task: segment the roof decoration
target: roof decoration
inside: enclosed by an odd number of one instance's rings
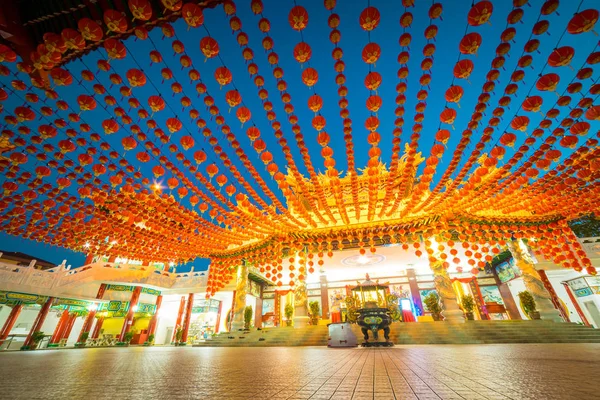
[[[75,27],[46,33],[34,52],[22,58],[8,45],[0,45],[0,108],[2,120],[0,168],[3,172],[0,226],[7,233],[80,251],[152,261],[183,262],[199,257],[211,258],[208,295],[224,287],[241,261],[252,262],[277,285],[293,285],[323,264],[325,255],[350,245],[375,252],[377,243],[398,243],[422,256],[422,243],[436,236],[446,262],[469,263],[475,273],[512,238],[525,238],[548,258],[567,267],[595,272],[565,221],[598,211],[600,164],[599,134],[600,52],[594,30],[599,14],[591,1],[572,2],[515,0],[511,2],[418,2],[402,0],[402,7],[367,2],[348,5],[331,0],[284,5],[274,1],[251,0],[250,4],[161,0],[161,11],[149,0],[128,0],[127,8],[105,9],[101,19],[80,18]],[[471,242],[469,261],[455,258],[455,241]]]

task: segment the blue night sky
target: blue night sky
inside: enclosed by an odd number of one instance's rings
[[[443,1],[443,19],[429,20],[428,10],[433,2],[417,1],[418,6],[408,9],[414,16],[413,25],[405,30],[397,22],[404,10],[399,1],[371,1],[371,5],[378,8],[382,16],[380,25],[370,34],[359,27],[359,14],[368,5],[367,1],[339,2],[334,10],[340,17],[341,47],[344,52],[350,116],[353,122],[356,167],[363,168],[368,160],[367,132],[363,122],[371,115],[364,104],[370,92],[362,83],[370,68],[361,58],[362,49],[369,41],[378,43],[382,50],[381,58],[371,69],[383,75],[383,82],[377,94],[384,100],[379,111],[382,161],[389,164],[392,145],[398,64],[397,58],[402,49],[397,40],[404,31],[412,35],[406,97],[402,146],[410,140],[421,74],[422,48],[428,43],[422,32],[433,22],[439,29],[435,46],[429,91],[419,149],[426,158],[440,124],[439,115],[446,105],[444,93],[453,81],[453,68],[459,56],[458,44],[466,32],[478,32],[484,39],[477,56],[460,56],[471,60],[476,64],[469,81],[455,80],[465,91],[457,115],[451,135],[446,152],[432,182],[436,184],[444,171],[476,105],[502,33],[508,26],[505,18],[513,8],[511,0],[495,1],[491,23],[476,27],[467,26],[467,15],[472,1]],[[299,122],[316,170],[325,170],[311,120],[314,115],[307,107],[307,99],[316,92],[324,101],[321,113],[326,119],[337,169],[346,173],[347,165],[333,59],[331,53],[335,46],[329,40],[328,12],[320,0],[295,2],[307,8],[310,18],[307,27],[302,33],[292,30],[288,22],[288,14],[293,4],[274,0],[264,0],[264,15],[271,23],[270,33]],[[183,19],[173,23],[177,37],[185,46],[185,53],[192,58],[194,66],[238,140],[273,192],[286,202],[275,181],[269,177],[245,132],[252,123],[258,127],[281,172],[287,164],[268,121],[238,44],[221,6],[204,11],[204,27],[189,29]],[[148,111],[147,98],[160,93],[169,105],[151,117],[166,131],[166,118],[178,116],[185,127],[171,136],[172,142],[178,144],[182,135],[193,135],[197,145],[185,154],[190,160],[195,150],[204,148],[209,158],[202,168],[214,161],[239,191],[244,191],[217,158],[179,101],[183,94],[193,99],[192,107],[198,110],[238,168],[258,192],[263,193],[237,157],[197,93],[188,76],[189,69],[182,68],[171,47],[174,39],[164,38],[160,29],[153,29],[149,40],[141,41],[132,37],[124,42],[128,53],[124,60],[111,60],[112,73],[119,73],[126,84],[125,72],[130,68],[142,68],[149,81],[144,87],[133,88],[133,94]],[[598,44],[598,38],[591,32],[580,35],[562,34],[574,12],[599,5],[595,0],[560,2],[559,12],[541,18],[550,22],[549,33],[534,37],[541,41],[539,52],[532,52],[533,65],[524,69],[525,77],[504,116],[485,152],[491,149],[505,130],[510,131],[510,122],[515,115],[526,115],[531,119],[530,126],[536,127],[542,117],[542,113],[524,113],[519,106],[532,90],[544,100],[543,110],[551,109],[558,97],[553,93],[535,91],[538,75],[551,72],[559,74],[561,78],[557,93],[563,92]],[[301,173],[307,174],[289,124],[266,53],[260,44],[265,35],[257,27],[261,16],[253,14],[247,1],[236,10],[252,49],[275,112]],[[118,85],[111,86],[108,72],[98,72],[97,61],[106,58],[106,50],[101,49],[66,65],[76,80],[71,86],[56,88],[62,99],[78,111],[76,99],[79,94],[92,94],[93,82],[79,82],[82,70],[89,69],[148,136],[161,148],[159,142],[122,97]],[[531,28],[540,18],[539,12],[542,1],[531,1],[531,6],[525,5],[523,21],[512,26],[517,33],[486,112],[463,157],[459,169],[468,157],[503,93],[531,34]],[[65,258],[74,266],[80,266],[85,258],[83,254],[0,233],[0,249],[24,252],[58,264]],[[302,39],[312,47],[312,57],[308,65],[318,70],[319,80],[312,91],[300,81],[303,68],[293,57],[293,49]],[[134,158],[143,145],[125,154],[120,143],[126,133],[123,127],[118,133],[101,137],[147,177],[152,178],[151,168],[158,164],[157,159],[143,165]],[[253,119],[243,127],[225,101],[225,93],[235,87],[239,90],[245,106],[251,110]],[[104,104],[103,96],[96,96],[98,103],[96,110],[81,113],[81,118],[93,127],[92,132],[102,132],[101,121],[112,117],[112,109]],[[570,67],[552,68],[545,64],[554,47],[571,46],[577,51]],[[199,47],[199,40],[209,34],[219,42],[221,56],[205,61]],[[233,74],[233,83],[221,89],[213,76],[215,69],[224,64]],[[4,102],[4,116],[23,104],[15,95]],[[165,62],[150,65],[149,52],[156,49],[162,53]],[[506,152],[505,162],[523,142],[528,134],[516,131],[518,138],[516,146]],[[165,66],[172,70],[175,79],[162,82],[161,71]],[[183,85],[185,93],[174,95],[169,86],[176,81]],[[25,170],[33,171],[40,163],[31,155]],[[33,131],[48,120],[37,119],[26,124]],[[0,84],[10,89],[14,76],[2,76]],[[209,261],[199,259],[182,268],[207,266]],[[186,170],[167,149],[168,145],[162,145],[163,153],[171,156],[173,162]],[[80,148],[69,156],[75,161],[84,148]],[[179,201],[191,209],[189,196]],[[65,121],[70,110],[57,112]],[[583,81],[585,92],[594,78]],[[561,149],[565,158],[573,150]],[[44,99],[43,91],[30,89]],[[75,184],[67,190],[76,196]],[[25,73],[17,78],[29,83]],[[37,110],[44,104],[40,101],[32,107]],[[575,94],[573,105],[582,97]],[[107,184],[109,173],[101,178]],[[66,136],[59,134],[54,143]],[[596,66],[593,77],[599,76]],[[2,126],[15,131],[16,127]],[[14,64],[8,67],[16,71]]]

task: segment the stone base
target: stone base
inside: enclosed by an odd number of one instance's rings
[[[557,310],[553,308],[551,309],[539,309],[538,311],[542,320],[549,321],[560,322],[564,322],[558,310]]]
[[[310,318],[307,316],[295,316],[293,319],[293,327],[296,328],[301,328],[309,326]]]
[[[463,323],[465,322],[465,318],[463,312],[459,309],[455,309],[457,310],[445,310],[441,313],[444,317],[444,321],[452,322],[457,323]]]

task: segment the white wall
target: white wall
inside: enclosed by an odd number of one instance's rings
[[[161,307],[159,311],[156,331],[155,334],[155,344],[170,344],[171,337],[167,337],[169,327],[174,328],[176,322],[180,304],[181,295],[164,295]]]

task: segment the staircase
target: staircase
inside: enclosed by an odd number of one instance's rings
[[[432,322],[404,323],[393,323],[391,330],[391,341],[395,344],[481,344],[504,343],[600,343],[600,330],[572,323],[559,323],[548,321],[536,321],[506,320],[504,321],[470,321],[466,323]],[[328,338],[328,327],[323,325],[305,327],[296,329],[292,327],[271,328],[246,332],[227,332],[214,336],[212,340],[200,343],[194,346],[203,347],[261,347],[284,346],[326,346]],[[361,344],[362,335],[357,325],[351,325]],[[383,332],[380,330],[380,338],[383,339]]]

